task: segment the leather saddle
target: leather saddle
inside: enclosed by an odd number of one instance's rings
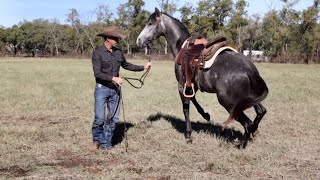
[[[178,64],[182,65],[182,73],[184,76],[184,93],[183,91],[184,96],[190,98],[194,96],[195,95],[194,86],[194,79],[196,72],[192,69],[202,69],[204,65],[204,62],[211,59],[214,55],[221,47],[226,46],[226,38],[221,36],[218,36],[213,39],[208,41],[207,45],[201,44],[194,44],[195,39],[191,37],[192,38],[188,38],[181,48],[177,57],[177,62]],[[191,89],[191,93],[187,94],[186,91],[187,88]]]

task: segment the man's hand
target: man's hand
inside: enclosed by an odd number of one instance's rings
[[[144,66],[144,69],[148,69],[152,67],[152,63],[151,62],[147,62]]]
[[[121,85],[123,81],[124,80],[120,77],[113,77],[112,80],[113,83],[117,85],[121,86]]]

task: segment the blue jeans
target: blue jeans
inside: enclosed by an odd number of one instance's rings
[[[95,115],[92,127],[93,143],[99,144],[101,149],[107,149],[112,147],[112,139],[116,125],[119,121],[120,107],[120,95],[118,89],[114,89],[104,86],[100,84],[96,84],[94,95],[95,99],[95,105],[94,107]],[[106,110],[107,107],[107,112]]]

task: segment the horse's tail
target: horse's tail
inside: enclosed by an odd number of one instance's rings
[[[230,113],[231,117],[236,119],[240,114],[242,112],[246,109],[251,107],[257,104],[263,100],[265,99],[268,94],[268,88],[265,82],[261,77],[259,74],[248,74],[249,82],[250,80],[251,89],[250,94],[245,98],[238,102],[233,108]]]

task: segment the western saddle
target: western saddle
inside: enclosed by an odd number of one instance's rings
[[[186,40],[183,44],[182,47],[179,52],[176,60],[178,64],[182,66],[181,70],[184,77],[184,84],[183,95],[188,98],[192,98],[195,94],[194,86],[196,71],[194,71],[198,69],[202,70],[206,61],[210,60],[220,48],[227,46],[231,46],[226,43],[226,38],[221,36],[219,36],[207,42],[207,44],[199,43],[201,44],[195,43],[197,39],[198,39],[202,37],[191,37]],[[187,94],[186,91],[187,87],[189,90],[191,87],[191,92]]]

